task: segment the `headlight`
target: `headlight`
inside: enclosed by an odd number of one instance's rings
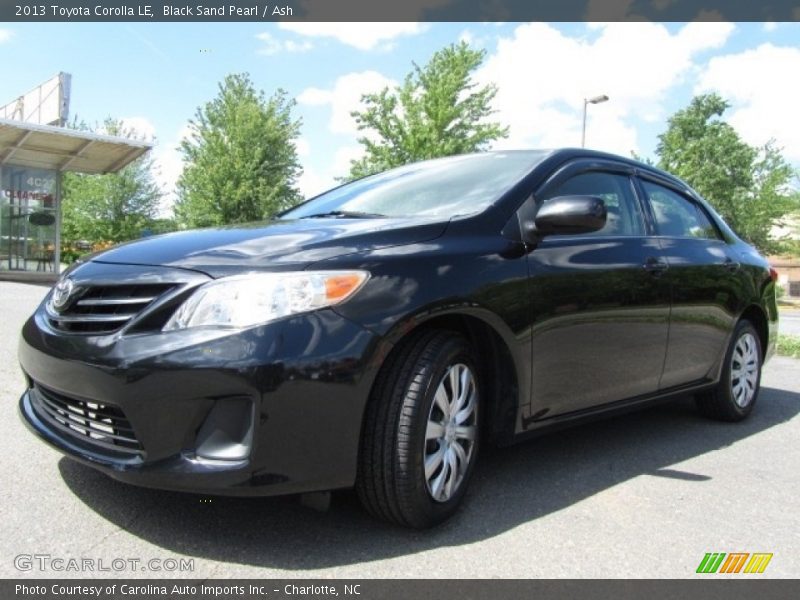
[[[164,327],[165,331],[176,330],[203,326],[238,329],[265,323],[286,316],[315,310],[342,302],[357,292],[369,278],[369,273],[362,271],[309,271],[281,273],[258,273],[227,277],[202,285],[181,305]]]

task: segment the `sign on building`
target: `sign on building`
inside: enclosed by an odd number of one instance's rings
[[[0,107],[0,118],[21,121],[34,124],[62,126],[66,124],[69,114],[71,75],[62,72],[28,92]]]

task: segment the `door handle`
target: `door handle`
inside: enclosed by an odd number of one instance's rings
[[[643,268],[648,272],[655,276],[659,276],[669,268],[668,264],[665,260],[652,257],[648,257],[645,261]]]
[[[741,266],[739,262],[735,261],[728,257],[723,264],[726,269],[732,272],[737,271]]]

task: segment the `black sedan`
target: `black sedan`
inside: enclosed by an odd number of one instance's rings
[[[757,401],[762,365],[775,347],[777,316],[774,271],[752,247],[740,240],[699,195],[678,179],[644,164],[594,151],[569,150],[483,153],[412,164],[337,187],[263,224],[177,233],[127,244],[90,257],[67,271],[24,327],[18,355],[29,385],[20,402],[21,416],[33,432],[69,456],[132,484],[213,494],[246,495],[294,494],[353,487],[372,514],[409,527],[429,527],[453,515],[464,495],[482,443],[507,444],[570,423],[692,393],[702,414],[729,422],[746,418]]]

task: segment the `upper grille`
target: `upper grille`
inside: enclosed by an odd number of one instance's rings
[[[62,312],[48,311],[48,316],[52,326],[64,332],[90,334],[106,334],[115,332],[123,327],[133,318],[158,298],[176,286],[173,284],[140,284],[136,285],[123,285],[93,286],[86,289],[81,293],[78,300],[73,302]]]
[[[135,435],[132,427],[121,409],[116,406],[85,401],[62,395],[35,384],[32,396],[32,404],[37,414],[51,426],[77,440],[105,450],[130,455],[140,455],[144,450]]]

